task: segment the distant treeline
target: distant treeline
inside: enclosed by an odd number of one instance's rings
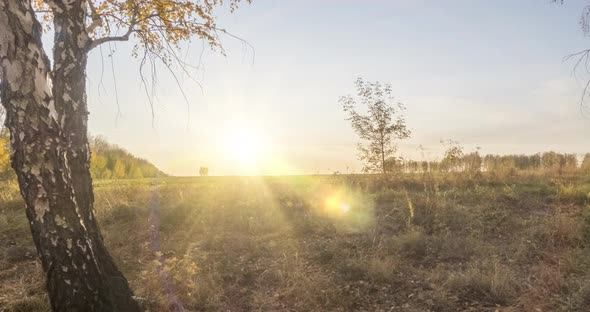
[[[124,179],[129,178],[133,179],[146,178],[151,178],[166,175],[148,161],[137,157],[116,145],[108,143],[106,140],[100,137],[95,137],[90,139],[91,155],[91,173],[94,179]]]
[[[115,179],[138,178],[151,178],[166,175],[148,161],[137,157],[117,146],[109,143],[104,139],[100,137],[90,138],[91,156],[91,175],[96,179]],[[9,134],[4,130],[0,135],[0,180],[5,180],[14,178],[14,174],[9,161]]]
[[[531,155],[494,155],[490,154],[482,156],[477,152],[462,154],[459,150],[459,153],[446,153],[444,158],[439,161],[426,161],[404,160],[391,159],[388,163],[392,171],[411,173],[436,172],[492,172],[501,173],[534,172],[563,173],[581,171],[590,174],[590,154],[585,154],[580,162],[576,154],[566,154],[554,152],[553,151]]]

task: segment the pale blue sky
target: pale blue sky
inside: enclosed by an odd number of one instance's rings
[[[282,1],[256,0],[232,14],[218,9],[219,25],[250,42],[255,47],[255,55],[236,40],[222,36],[228,55],[224,57],[206,50],[202,59],[203,69],[197,74],[204,93],[188,78],[181,80],[191,102],[188,108],[170,75],[160,68],[154,127],[148,103],[139,79],[139,62],[129,56],[129,44],[118,44],[114,62],[122,116],[117,117],[110,60],[104,47],[104,91],[98,92],[101,70],[101,58],[98,49],[91,54],[89,68],[90,130],[152,162],[169,174],[197,175],[199,166],[208,166],[212,174],[252,174],[307,173],[360,170],[355,148],[357,140],[338,104],[338,97],[353,92],[353,81],[357,77],[391,83],[397,99],[407,104],[406,117],[414,136],[400,145],[402,155],[419,159],[418,145],[425,146],[427,159],[441,157],[440,138],[459,140],[469,151],[479,145],[484,153],[532,153],[548,150],[582,153],[590,150],[590,119],[582,117],[578,104],[582,81],[576,81],[571,74],[573,63],[562,63],[563,56],[590,47],[590,40],[582,35],[578,22],[585,1],[568,1],[563,5],[551,4],[549,0],[461,1]],[[249,127],[264,135],[264,158],[256,169],[244,167],[225,152],[226,129],[237,129]],[[202,46],[196,41],[187,53],[195,65]]]

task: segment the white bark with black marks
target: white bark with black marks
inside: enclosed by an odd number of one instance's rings
[[[93,194],[88,162],[90,156],[87,137],[86,74],[85,69],[89,42],[84,25],[85,13],[82,0],[66,1],[51,1],[56,29],[54,53],[54,67],[52,71],[41,41],[41,25],[37,22],[29,0],[0,0],[0,99],[6,110],[6,125],[10,131],[12,152],[11,161],[17,176],[34,240],[47,276],[47,286],[53,311],[140,311],[127,282],[106,250],[93,214]]]

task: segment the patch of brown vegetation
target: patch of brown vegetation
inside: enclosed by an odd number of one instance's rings
[[[164,179],[159,181],[99,182],[96,187],[96,204],[105,240],[144,306],[151,311],[171,311],[181,306],[190,311],[583,311],[590,303],[590,254],[587,249],[590,239],[588,211],[590,183],[580,178],[555,178],[550,182],[544,177],[510,177],[509,181],[486,175],[470,178],[453,175],[400,177],[388,182],[365,176],[314,177]],[[35,260],[12,264],[0,259],[0,311],[47,311],[40,266]],[[22,247],[30,244],[27,223],[21,211],[0,201],[0,252],[4,254],[11,241]],[[346,209],[325,208],[328,198],[346,201]]]

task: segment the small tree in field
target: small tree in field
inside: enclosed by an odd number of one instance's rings
[[[458,141],[450,140],[446,141],[441,140],[441,144],[446,147],[445,154],[444,152],[444,157],[441,162],[441,166],[448,172],[457,171],[461,171],[461,163],[464,156],[463,148]]]
[[[360,158],[364,163],[363,172],[381,172],[385,175],[388,171],[387,160],[395,156],[397,149],[394,141],[409,138],[411,133],[407,127],[403,112],[405,108],[402,103],[395,101],[392,95],[392,90],[389,84],[383,85],[378,82],[366,82],[362,78],[358,78],[355,83],[357,93],[357,97],[349,96],[344,96],[340,98],[340,102],[354,130],[365,143],[359,143],[358,147],[360,154]],[[356,108],[360,105],[366,108],[366,114],[359,113]]]

